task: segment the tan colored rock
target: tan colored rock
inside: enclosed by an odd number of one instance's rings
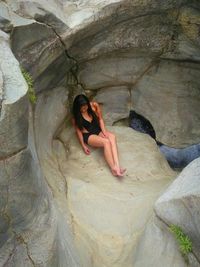
[[[197,9],[190,7],[183,7],[182,9],[181,7],[180,13],[178,19],[181,26],[184,34],[191,40],[195,43],[199,45],[200,45],[199,29],[200,19],[200,11]]]
[[[81,259],[83,266],[93,266],[97,267],[104,266],[108,267],[112,266],[119,267],[125,266],[128,267],[133,266],[132,259],[132,253],[143,230],[153,211],[152,209],[155,201],[176,174],[170,169],[166,161],[160,153],[154,141],[147,135],[138,133],[127,127],[110,127],[109,129],[116,133],[118,141],[120,157],[122,165],[127,168],[127,173],[123,179],[119,180],[111,175],[100,149],[93,149],[90,156],[85,155],[80,146],[73,131],[64,130],[60,136],[64,143],[69,146],[68,158],[65,165],[62,165],[62,170],[66,175],[68,190],[68,205],[72,220],[72,226],[75,240]]]

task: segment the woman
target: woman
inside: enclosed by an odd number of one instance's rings
[[[74,117],[72,121],[76,131],[79,141],[84,151],[88,156],[90,153],[90,148],[86,145],[90,145],[92,147],[103,147],[105,159],[110,167],[111,171],[114,176],[123,176],[125,169],[120,168],[119,163],[118,154],[115,135],[112,133],[106,130],[102,116],[100,108],[97,102],[89,102],[88,98],[82,94],[77,96],[74,100],[73,107],[73,113]]]

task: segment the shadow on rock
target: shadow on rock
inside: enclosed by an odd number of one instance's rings
[[[132,110],[131,109],[129,116],[129,126],[135,130],[149,135],[154,139],[159,147],[162,154],[164,155],[168,162],[170,166],[174,169],[181,169],[188,165],[190,162],[199,157],[200,157],[200,142],[199,144],[195,144],[184,148],[175,148],[167,146],[156,140],[156,134],[154,129],[150,121],[143,116]]]

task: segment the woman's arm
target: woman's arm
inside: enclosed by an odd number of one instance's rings
[[[72,123],[75,129],[79,142],[81,145],[85,153],[88,155],[90,154],[90,151],[86,144],[84,143],[83,139],[83,135],[81,131],[76,125],[74,119],[72,119]]]
[[[104,121],[102,116],[102,112],[100,106],[97,102],[93,102],[93,105],[95,109],[95,113],[96,113],[99,119],[100,128],[101,128],[102,132],[106,138],[107,136],[107,132]]]

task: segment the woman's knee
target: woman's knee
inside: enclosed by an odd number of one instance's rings
[[[104,147],[110,146],[110,140],[109,139],[105,139],[105,138],[102,140],[103,144]]]
[[[116,137],[113,133],[109,132],[109,138],[110,142],[115,142],[116,141]]]

